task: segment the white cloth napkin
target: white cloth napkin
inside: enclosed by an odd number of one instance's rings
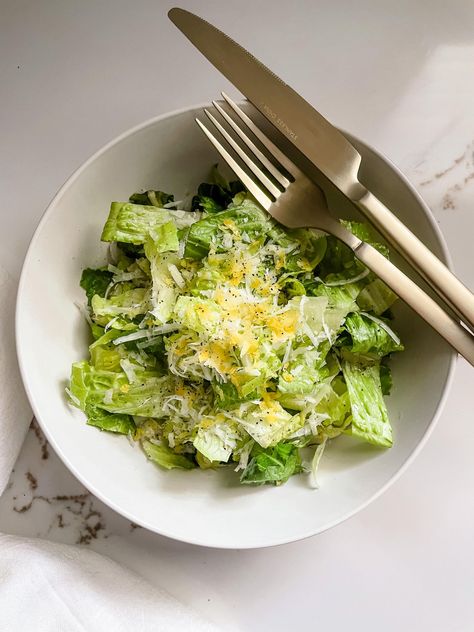
[[[133,632],[217,632],[217,628],[164,592],[156,589],[142,578],[107,558],[84,548],[0,534],[0,631],[5,632],[23,632],[28,629],[37,632],[104,632],[109,630]],[[32,415],[22,384],[16,358],[14,338],[14,312],[16,285],[10,275],[0,265],[0,496],[4,490],[26,434]]]
[[[5,632],[23,632],[30,629],[39,632],[216,632],[218,630],[168,595],[155,589],[143,579],[109,559],[92,551],[78,547],[9,536],[0,536],[0,629]]]

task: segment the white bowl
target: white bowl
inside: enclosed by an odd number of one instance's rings
[[[88,328],[76,305],[85,301],[78,282],[83,267],[104,263],[106,247],[98,240],[112,200],[124,200],[137,189],[160,188],[180,196],[193,190],[205,177],[216,155],[193,121],[203,108],[197,107],[158,117],[129,131],[100,150],[72,175],[50,204],[35,233],[24,264],[19,289],[16,320],[17,349],[21,372],[31,404],[46,437],[67,466],[92,493],[130,520],[153,531],[186,542],[213,547],[232,548],[263,547],[293,541],[319,533],[354,514],[387,488],[422,444],[439,413],[451,377],[454,355],[449,347],[402,303],[396,309],[397,325],[407,349],[392,360],[394,388],[388,402],[395,435],[394,448],[382,451],[345,437],[335,440],[325,453],[320,470],[320,490],[310,490],[305,476],[297,476],[281,487],[239,487],[237,475],[228,468],[217,471],[161,471],[124,437],[100,432],[84,423],[83,415],[66,404],[64,392],[72,362],[87,356]],[[398,170],[375,151],[353,138],[363,157],[363,181],[388,204],[443,260],[448,259],[444,243],[428,208]],[[332,192],[330,202],[345,214],[349,207]]]

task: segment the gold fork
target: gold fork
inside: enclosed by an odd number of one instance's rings
[[[257,126],[247,114],[223,92],[224,100],[239,119],[239,124],[218,102],[213,101],[214,107],[235,134],[234,137],[209,110],[203,110],[214,127],[236,154],[237,160],[231,154],[203,122],[196,118],[197,123],[228,165],[265,210],[284,226],[291,228],[311,227],[316,228],[334,236],[351,248],[357,258],[376,274],[381,279],[474,367],[474,337],[458,322],[449,315],[426,293],[375,248],[357,238],[330,214],[324,194]],[[261,150],[247,132],[252,134],[267,151],[268,155]],[[241,163],[252,173],[251,177]]]

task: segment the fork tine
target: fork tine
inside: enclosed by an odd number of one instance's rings
[[[200,120],[196,118],[196,122],[207,137],[225,161],[234,172],[244,185],[262,206],[262,207],[267,210],[271,207],[272,201],[242,168],[227,151],[204,124]]]
[[[207,116],[237,154],[255,176],[258,179],[276,200],[281,193],[281,192],[269,178],[265,174],[252,159],[249,155],[246,154],[234,139],[216,119],[209,110],[205,109],[204,111]]]
[[[219,112],[229,125],[246,145],[277,181],[285,189],[289,186],[290,182],[260,150],[246,134],[242,129],[226,111],[221,106],[217,101],[212,101],[213,105]]]
[[[221,92],[223,98],[232,109],[267,149],[280,164],[291,176],[296,177],[299,170],[295,164],[261,131],[250,118],[226,93]]]

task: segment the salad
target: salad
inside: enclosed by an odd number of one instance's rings
[[[295,474],[306,472],[316,487],[316,471],[327,442],[344,434],[383,448],[392,446],[392,431],[384,398],[392,387],[388,358],[404,348],[392,327],[391,307],[397,296],[356,259],[350,249],[331,236],[309,229],[286,230],[269,216],[239,182],[226,182],[214,167],[209,183],[202,183],[187,210],[169,194],[157,190],[133,194],[127,202],[113,202],[100,239],[110,243],[108,265],[83,271],[80,283],[87,296],[86,316],[91,330],[90,358],[73,364],[68,392],[69,401],[86,414],[88,424],[108,432],[125,434],[140,443],[147,458],[166,469],[216,468],[227,464],[236,470],[242,484],[282,483]],[[344,221],[348,229],[388,257],[386,246],[375,242],[367,225]]]

